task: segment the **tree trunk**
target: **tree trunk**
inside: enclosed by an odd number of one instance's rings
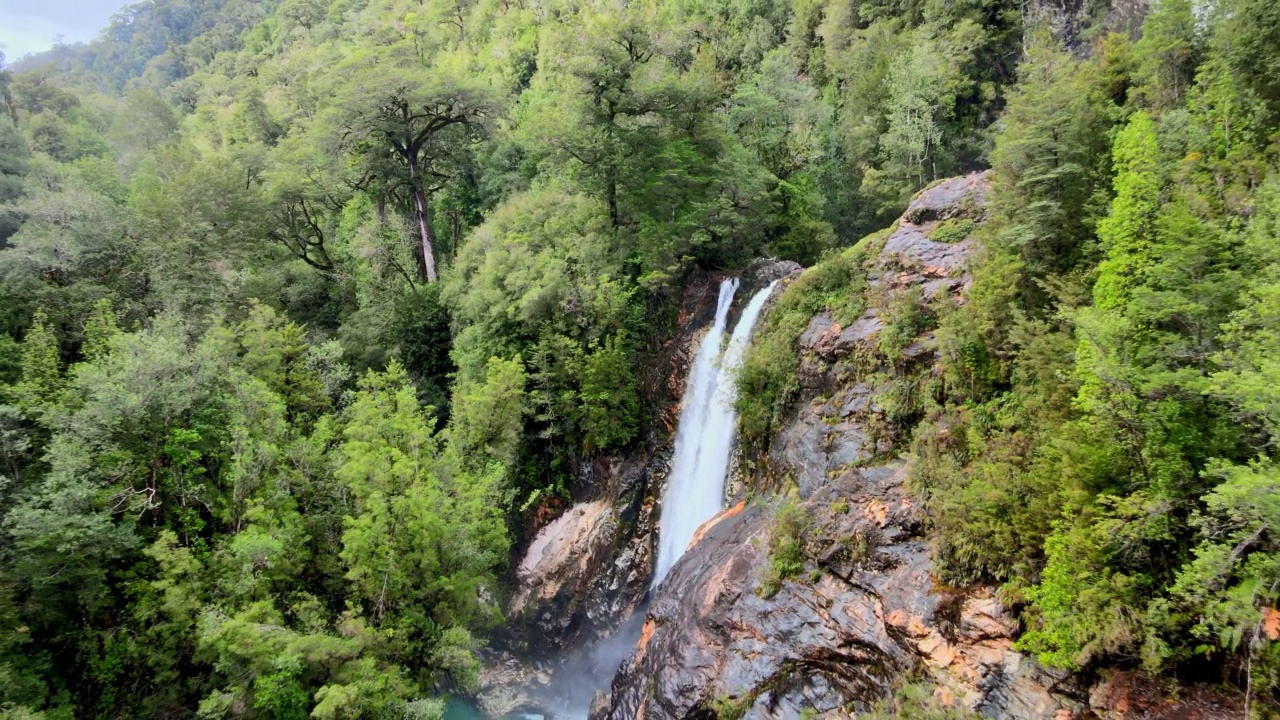
[[[428,283],[435,282],[438,276],[436,267],[435,248],[435,239],[425,195],[421,188],[417,155],[408,158],[408,164],[415,203],[415,207],[421,238],[425,278]]]
[[[611,167],[607,173],[606,186],[606,201],[608,214],[610,221],[611,227],[615,229],[619,228],[619,214],[617,196],[617,173],[616,168]]]

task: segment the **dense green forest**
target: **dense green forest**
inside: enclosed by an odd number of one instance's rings
[[[796,340],[811,312],[847,303],[858,275],[856,240],[891,223],[914,192],[937,178],[991,166],[995,185],[967,302],[953,312],[910,322],[937,327],[942,369],[910,389],[896,420],[912,428],[913,485],[929,509],[945,582],[994,582],[1025,620],[1020,646],[1049,665],[1079,670],[1115,665],[1244,688],[1265,707],[1280,688],[1280,297],[1280,6],[1268,0],[1133,3],[969,0],[155,0],[124,9],[97,40],[0,67],[0,719],[88,717],[439,718],[439,693],[473,687],[486,632],[501,624],[511,554],[538,505],[570,494],[576,467],[595,455],[624,452],[658,433],[640,383],[651,353],[675,329],[677,297],[698,271],[732,271],[765,254],[812,265],[768,317],[740,375],[743,438],[763,447],[795,397]]]
[[[1080,671],[1119,666],[1240,689],[1260,714],[1274,713],[1280,679],[1280,468],[1275,461],[1280,422],[1280,177],[1275,172],[1280,124],[1280,5],[1248,1],[1211,3],[1162,0],[1151,8],[1137,36],[1093,25],[1067,44],[1051,25],[1025,25],[1016,81],[1006,89],[989,154],[994,186],[973,283],[962,306],[937,318],[890,311],[880,349],[905,325],[905,338],[935,328],[943,361],[928,378],[910,377],[889,413],[911,436],[912,482],[928,510],[944,581],[960,587],[976,582],[1000,584],[1005,602],[1021,610],[1024,630],[1018,646],[1050,666]],[[862,295],[859,245],[821,262],[790,287],[766,322],[742,372],[742,429],[748,441],[767,446],[797,393],[795,346],[811,314],[823,309],[854,318]]]

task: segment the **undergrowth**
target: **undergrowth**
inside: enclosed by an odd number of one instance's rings
[[[893,696],[873,704],[869,712],[857,714],[858,720],[976,720],[980,717],[967,709],[947,706],[934,694],[933,687],[926,683],[906,683],[897,688]]]

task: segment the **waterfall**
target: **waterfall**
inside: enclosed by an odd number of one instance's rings
[[[655,587],[685,551],[698,527],[720,511],[736,423],[735,401],[736,387],[732,374],[742,360],[755,324],[774,285],[759,290],[747,304],[728,341],[724,343],[727,320],[740,281],[728,278],[720,285],[714,322],[702,341],[687,380],[676,435],[673,464],[663,500],[658,561],[655,571]],[[646,613],[638,611],[612,636],[568,658],[556,672],[547,706],[557,719],[585,720],[595,691],[607,688],[620,663],[632,652],[641,633]]]
[[[658,585],[686,549],[698,528],[722,509],[725,483],[736,426],[736,385],[733,375],[741,361],[758,317],[773,288],[773,283],[759,291],[748,302],[726,346],[721,348],[729,309],[738,286],[738,279],[727,279],[721,283],[715,320],[702,343],[688,378],[677,428],[673,462],[663,499],[660,523],[660,544],[653,585]]]

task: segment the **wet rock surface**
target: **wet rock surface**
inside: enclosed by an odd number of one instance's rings
[[[661,485],[667,469],[668,457],[660,451],[647,458],[625,461],[602,461],[594,471],[608,493],[596,500],[575,504],[536,533],[516,569],[516,587],[507,609],[508,624],[503,647],[525,658],[546,660],[557,653],[609,636],[646,598],[653,562],[656,515],[651,494]]]
[[[799,274],[804,268],[794,261],[779,260],[774,258],[762,258],[751,262],[741,275],[743,283],[742,292],[748,297],[757,290],[772,282]]]
[[[860,344],[866,342],[883,328],[884,324],[874,310],[870,310],[846,327],[842,327],[827,315],[815,316],[800,339],[801,348],[826,360],[833,360],[846,356]]]
[[[488,658],[479,678],[479,690],[477,694],[477,704],[480,710],[491,717],[501,717],[524,711],[537,712],[542,705],[544,696],[552,681],[551,672],[522,661],[507,653],[503,653]]]
[[[1013,649],[1017,626],[992,587],[949,588],[937,583],[922,512],[908,489],[909,461],[899,457],[900,440],[885,408],[893,382],[923,382],[936,372],[934,332],[922,331],[891,358],[876,354],[886,305],[869,303],[868,311],[844,328],[826,313],[814,316],[798,341],[800,398],[791,419],[774,439],[764,470],[770,484],[795,485],[794,500],[767,493],[732,505],[698,531],[693,546],[674,567],[652,600],[638,645],[614,679],[608,703],[596,702],[593,720],[740,717],[753,719],[814,717],[852,718],[909,676],[926,682],[943,705],[967,708],[985,717],[1015,720],[1066,720],[1073,718],[1200,718],[1244,716],[1240,700],[1199,687],[1172,701],[1171,689],[1132,673],[1114,673],[1089,688],[1069,673],[1051,670]],[[867,266],[867,295],[892,302],[908,293],[935,311],[941,303],[960,303],[967,281],[966,260],[989,187],[985,173],[939,182],[916,197],[896,227],[873,250]],[[782,503],[797,502],[808,523],[799,531],[804,568],[776,586],[770,547]]]
[[[1016,625],[991,587],[950,588],[937,585],[922,514],[906,486],[910,465],[895,456],[895,431],[885,420],[886,369],[921,379],[934,371],[934,333],[920,332],[891,362],[874,354],[885,325],[880,305],[843,327],[822,313],[812,319],[799,341],[801,397],[790,421],[773,441],[765,470],[796,485],[795,498],[808,522],[802,531],[803,570],[776,585],[766,582],[781,496],[768,494],[736,502],[700,528],[643,615],[632,612],[644,602],[653,565],[658,507],[670,454],[664,440],[651,441],[647,453],[628,460],[604,460],[582,470],[579,479],[603,490],[539,529],[519,566],[511,605],[516,651],[490,655],[481,678],[480,708],[491,715],[558,708],[570,691],[584,696],[570,717],[587,711],[592,719],[747,718],[854,717],[905,677],[925,680],[942,703],[972,709],[985,717],[1038,720],[1078,718],[1206,718],[1243,716],[1241,701],[1200,689],[1174,702],[1161,684],[1131,673],[1114,673],[1090,688],[1013,650]],[[988,179],[980,174],[940,182],[916,198],[896,228],[880,241],[867,268],[868,293],[890,298],[918,290],[923,303],[960,302],[971,239],[948,231],[946,243],[931,238],[945,222],[981,220]],[[696,333],[669,340],[666,362],[654,372],[645,392],[664,399],[657,411],[661,426],[674,429],[689,349],[699,341]],[[705,326],[709,281],[685,296],[679,326]],[[743,282],[753,288],[797,273],[794,264],[764,262],[754,265]],[[630,649],[607,693],[596,693],[590,682],[611,672]],[[565,662],[569,650],[608,636],[614,637]],[[735,491],[741,496],[754,479],[738,478]]]
[[[671,434],[676,424],[685,376],[702,334],[714,313],[719,276],[708,276],[690,285],[683,298],[676,326],[688,329],[651,353],[658,361],[645,381],[644,395],[652,401],[657,421],[645,451],[629,458],[602,458],[579,470],[577,483],[582,495],[596,498],[575,504],[535,531],[517,567],[515,589],[506,613],[511,622],[501,645],[525,657],[545,657],[609,637],[646,598],[655,560],[658,505],[670,466]],[[746,285],[758,288],[802,270],[795,262],[763,259],[753,262],[744,275]],[[750,294],[739,290],[737,301],[740,306]]]
[[[1096,717],[1108,720],[1211,720],[1247,717],[1244,698],[1239,694],[1228,695],[1221,691],[1203,686],[1186,686],[1175,689],[1171,684],[1130,671],[1115,671],[1107,674],[1091,691],[1089,698],[1090,707]]]
[[[834,717],[863,709],[889,692],[897,680],[908,674],[927,676],[946,702],[976,709],[991,717],[1052,719],[1085,708],[1081,691],[1011,649],[1016,626],[988,587],[957,592],[934,584],[930,551],[921,531],[921,519],[905,488],[907,464],[894,462],[848,471],[814,491],[802,505],[812,522],[805,536],[806,572],[784,583],[773,598],[762,597],[774,506],[763,499],[715,523],[672,571],[649,609],[649,632],[615,679],[611,707],[596,718],[688,718],[729,703],[750,718],[798,718],[807,710]]]

